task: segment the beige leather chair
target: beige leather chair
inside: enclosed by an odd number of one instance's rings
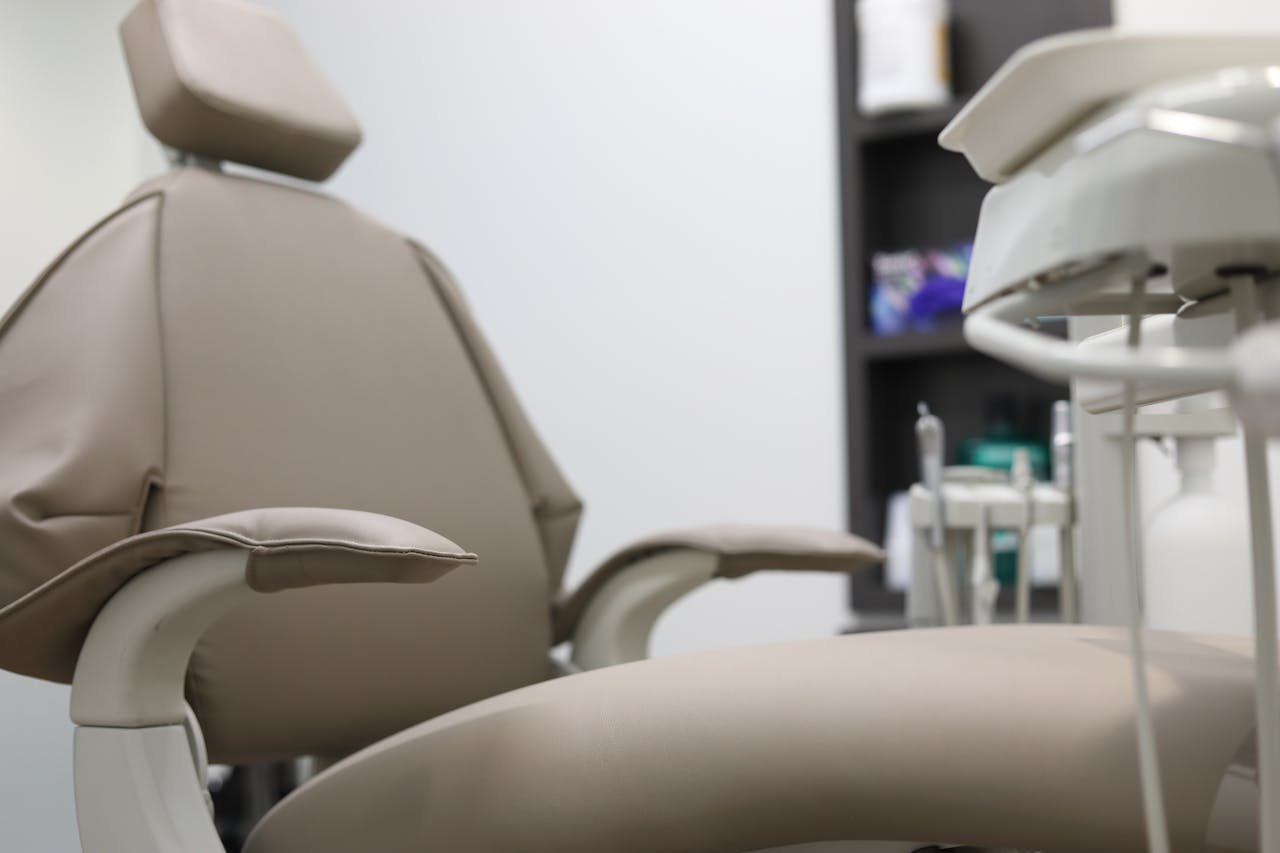
[[[358,124],[277,17],[236,0],[143,0],[123,23],[124,44],[145,124],[186,163],[140,189],[56,260],[0,323],[0,666],[73,686],[78,820],[86,852],[217,851],[199,777],[205,753],[221,763],[348,755],[269,812],[247,844],[252,853],[367,851],[745,851],[830,840],[929,840],[1056,850],[1124,851],[1143,847],[1126,647],[1117,631],[1087,627],[957,629],[836,638],[640,662],[650,627],[663,606],[697,584],[763,569],[855,570],[881,558],[877,548],[845,533],[728,527],[665,534],[623,549],[573,595],[559,584],[582,506],[535,435],[443,265],[424,247],[299,182],[221,171],[226,160],[314,182],[328,177],[361,141]],[[1196,850],[1235,827],[1224,808],[1248,808],[1251,782],[1231,767],[1253,730],[1251,664],[1245,643],[1167,634],[1151,638],[1151,681],[1176,850]],[[570,639],[579,668],[618,665],[550,680],[549,648]]]

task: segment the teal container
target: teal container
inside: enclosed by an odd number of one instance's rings
[[[989,400],[987,404],[987,424],[982,436],[963,440],[957,449],[956,464],[971,465],[1007,472],[1011,469],[1015,452],[1020,449],[1026,449],[1036,480],[1047,481],[1050,477],[1050,455],[1047,442],[1032,438],[1018,425],[1013,397],[1001,396]],[[995,576],[1001,585],[1013,585],[1016,580],[1017,552],[1017,534],[1006,531],[996,531],[992,536],[991,545]]]

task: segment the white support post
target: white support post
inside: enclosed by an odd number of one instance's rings
[[[180,724],[138,728],[78,727],[75,732],[74,773],[77,818],[83,853],[224,853],[211,819],[184,727]]]
[[[1253,424],[1244,422],[1243,436],[1251,539],[1255,635],[1255,686],[1261,810],[1261,850],[1270,853],[1280,850],[1280,743],[1280,633],[1277,626],[1276,588],[1267,437]],[[1227,278],[1234,305],[1237,331],[1242,333],[1259,322],[1256,275],[1234,275]]]
[[[594,597],[582,615],[572,641],[572,661],[579,668],[586,670],[646,659],[649,639],[656,620],[671,604],[692,590],[710,581],[715,574],[718,559],[715,555],[691,549],[674,549],[637,562],[610,578]]]
[[[233,605],[254,594],[245,583],[246,550],[223,550],[183,555],[147,571],[130,581],[104,606],[89,633],[76,668],[72,690],[72,716],[77,725],[74,758],[77,819],[84,853],[223,853],[206,802],[200,771],[201,745],[192,743],[199,730],[186,724],[187,709],[183,693],[186,669],[193,648],[204,631]]]
[[[1080,407],[1082,379],[1072,378],[1072,421],[1075,443],[1075,493],[1089,498],[1075,502],[1079,547],[1076,561],[1079,619],[1087,624],[1122,626],[1125,622],[1125,577],[1118,560],[1125,552],[1121,474],[1122,448],[1116,437],[1119,416],[1091,414]],[[1078,342],[1115,327],[1117,320],[1109,317],[1074,317],[1069,320],[1070,340]]]

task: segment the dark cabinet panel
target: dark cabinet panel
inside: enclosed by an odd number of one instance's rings
[[[1032,378],[968,348],[956,325],[893,337],[872,336],[868,316],[872,256],[879,251],[941,247],[972,238],[987,185],[972,173],[963,157],[938,148],[936,135],[992,73],[1021,46],[1048,34],[1111,24],[1111,0],[953,0],[950,48],[955,101],[944,108],[867,119],[857,114],[856,0],[835,0],[840,145],[849,503],[849,529],[879,542],[884,536],[884,508],[889,496],[917,478],[913,428],[916,402],[925,399],[947,424],[950,452],[961,439],[982,434],[988,397],[996,391],[1013,396],[1020,411],[1028,412],[1026,428],[1047,434],[1050,404],[1068,394],[1066,388]],[[852,605],[861,612],[902,612],[903,600],[883,586],[878,572],[866,572],[851,581]]]

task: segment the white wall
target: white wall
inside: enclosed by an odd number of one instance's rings
[[[0,2],[0,236],[0,313],[72,238],[115,205],[140,177],[139,131],[115,32],[116,23],[130,4],[125,0],[58,0],[54,2]],[[71,785],[71,733],[65,688],[0,672],[0,848],[27,853],[63,853],[78,849]]]
[[[1114,20],[1119,27],[1155,31],[1180,30],[1194,32],[1217,31],[1254,31],[1260,28],[1280,28],[1280,4],[1272,0],[1113,0]]]
[[[454,270],[536,423],[588,507],[569,577],[576,581],[611,550],[640,535],[667,527],[719,520],[843,525],[843,500],[836,138],[831,10],[828,0],[390,0],[343,4],[269,0],[289,18],[366,125],[366,144],[331,183],[334,190],[435,248]],[[658,653],[730,642],[830,633],[847,620],[839,578],[757,577],[695,595],[662,622],[656,642]]]
[[[72,238],[107,212],[138,182],[144,156],[139,143],[141,133],[115,28],[131,4],[125,0],[57,0],[53,2],[7,2],[0,4],[0,172],[4,201],[0,206],[0,232],[3,236],[3,252],[0,256],[0,303],[5,307]]]

